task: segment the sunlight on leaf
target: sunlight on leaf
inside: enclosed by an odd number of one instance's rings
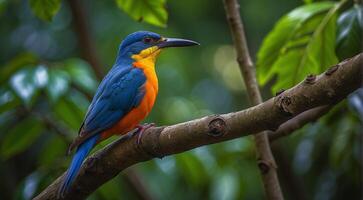
[[[48,81],[48,73],[46,68],[44,67],[46,66],[41,65],[39,66],[35,69],[34,78],[35,84],[36,82],[37,87],[42,88],[46,85],[47,85]]]
[[[313,2],[313,0],[303,0],[305,4],[308,4]]]
[[[38,91],[39,85],[37,81],[38,80],[36,75],[37,71],[37,70],[31,67],[29,67],[19,71],[13,76],[11,77],[10,81],[10,85],[15,92],[23,101],[29,107],[31,103],[35,96]]]
[[[12,91],[6,89],[0,88],[0,113],[2,113],[6,111],[8,111],[15,108],[21,104],[21,102],[18,97],[17,99]]]
[[[24,189],[22,193],[24,199],[31,199],[35,194],[37,187],[39,183],[39,178],[40,178],[38,173],[36,172],[35,172],[26,177],[26,178],[24,182]]]
[[[275,92],[281,89],[290,87],[303,79],[307,74],[316,74],[321,72],[329,66],[334,64],[338,61],[335,54],[334,49],[336,33],[336,12],[339,4],[335,4],[331,2],[320,2],[302,6],[292,11],[281,19],[265,39],[258,53],[257,64],[258,76],[260,84],[265,84],[277,75],[277,79],[272,89]]]
[[[229,172],[228,173],[216,174],[214,175],[215,179],[212,186],[213,187],[212,191],[213,191],[212,195],[213,194],[211,199],[216,200],[220,200],[237,199],[238,187],[238,180],[236,175],[233,170],[229,170]]]
[[[59,11],[61,4],[61,0],[29,0],[30,6],[34,14],[38,17],[46,21],[51,21],[54,15]]]
[[[63,95],[68,91],[69,85],[69,75],[65,72],[61,70],[53,69],[52,68],[49,72],[49,82],[46,87],[47,94],[48,94],[50,98],[53,102],[57,101],[59,97]]]
[[[120,8],[129,15],[135,20],[140,21],[144,21],[153,25],[164,27],[166,26],[168,16],[167,12],[165,8],[165,0],[132,0],[134,1],[126,0],[116,0],[118,7]]]
[[[71,76],[72,82],[79,87],[87,92],[92,93],[97,89],[98,83],[96,77],[89,64],[83,60],[74,58],[75,59],[70,59],[64,62],[65,68],[65,69],[69,74]]]

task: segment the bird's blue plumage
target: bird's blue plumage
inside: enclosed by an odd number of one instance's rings
[[[138,55],[141,51],[153,47],[161,42],[165,42],[158,47],[163,48],[173,46],[186,46],[198,44],[185,40],[184,41],[175,39],[168,41],[164,39],[158,34],[145,31],[138,31],[127,36],[120,45],[116,60],[113,67],[101,82],[91,103],[79,132],[79,135],[71,145],[70,149],[78,146],[77,150],[60,189],[59,195],[62,196],[68,191],[79,171],[82,163],[93,147],[97,144],[98,140],[102,139],[102,132],[109,130],[113,131],[111,127],[115,125],[134,108],[138,107],[140,103],[144,98],[146,92],[144,86],[147,80],[146,76],[142,68],[133,67],[133,55]],[[154,95],[153,98],[155,98],[156,93],[147,93]],[[155,103],[153,99],[151,104]]]
[[[80,144],[68,170],[66,179],[63,183],[61,191],[61,195],[68,190],[77,174],[83,161],[100,137],[102,132],[116,124],[123,116],[127,114],[130,110],[138,105],[142,99],[145,93],[143,86],[146,80],[146,78],[142,70],[137,68],[132,67],[132,65],[126,66],[119,66],[115,65],[111,71],[109,72],[101,83],[90,105],[82,126],[80,130],[80,135],[84,135],[87,139]]]
[[[73,158],[70,166],[66,174],[66,176],[60,189],[58,194],[58,198],[64,196],[64,195],[69,189],[72,183],[77,175],[79,171],[83,161],[85,158],[89,153],[96,143],[100,136],[101,135],[95,135],[89,138],[79,146]]]
[[[118,66],[116,65],[108,74],[101,83],[90,105],[82,126],[80,133],[81,134],[85,135],[86,140],[81,143],[74,156],[60,191],[61,195],[65,192],[67,192],[78,172],[83,161],[93,147],[101,136],[100,134],[105,130],[113,126],[125,115],[133,108],[139,104],[145,93],[143,87],[142,87],[146,80],[146,78],[142,70],[131,66]]]
[[[85,118],[81,134],[93,134],[101,132],[109,128],[116,123],[134,107],[138,105],[143,96],[144,92],[142,87],[146,80],[146,78],[142,70],[131,66],[124,67],[115,66],[117,69],[111,71],[102,82],[90,106]]]

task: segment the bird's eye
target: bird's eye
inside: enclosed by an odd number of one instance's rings
[[[144,39],[143,37],[143,42],[146,43],[150,43],[154,40],[153,39],[149,37],[145,37]]]

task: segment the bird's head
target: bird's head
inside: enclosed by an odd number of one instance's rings
[[[154,61],[159,54],[161,49],[171,47],[181,47],[188,46],[199,45],[199,43],[190,40],[175,38],[167,38],[163,37],[156,33],[145,31],[139,31],[131,34],[126,37],[122,42],[120,46],[117,60],[128,59],[132,59],[133,61],[137,61],[145,59],[150,59]]]

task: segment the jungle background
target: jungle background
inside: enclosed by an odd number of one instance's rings
[[[154,122],[158,125],[168,125],[216,113],[226,113],[247,108],[249,104],[238,67],[222,1],[199,0],[195,1],[138,0],[131,3],[121,0],[112,1],[58,0],[0,0],[0,199],[31,199],[66,170],[71,157],[66,155],[67,147],[75,136],[92,97],[102,76],[112,67],[121,40],[130,33],[140,30],[149,30],[168,37],[176,37],[192,39],[201,43],[200,47],[164,50],[158,60],[156,69],[159,79],[159,95],[154,109],[145,122]],[[241,10],[251,54],[257,65],[257,72],[264,98],[269,98],[280,89],[287,89],[302,80],[307,74],[323,72],[326,68],[361,51],[363,22],[362,5],[357,1],[349,1],[277,0],[240,0]],[[137,164],[127,171],[105,184],[92,194],[88,199],[216,199],[264,199],[264,194],[261,179],[256,163],[253,138],[249,137],[198,148],[178,155]],[[362,106],[357,99],[363,98],[363,93],[358,91],[336,106],[326,115],[316,122],[305,126],[291,135],[272,143],[273,150],[278,166],[279,179],[286,199],[360,199],[362,195]],[[94,151],[101,148],[118,137],[114,137],[97,146]],[[140,182],[136,190],[133,181]],[[137,194],[142,190],[144,194]]]

